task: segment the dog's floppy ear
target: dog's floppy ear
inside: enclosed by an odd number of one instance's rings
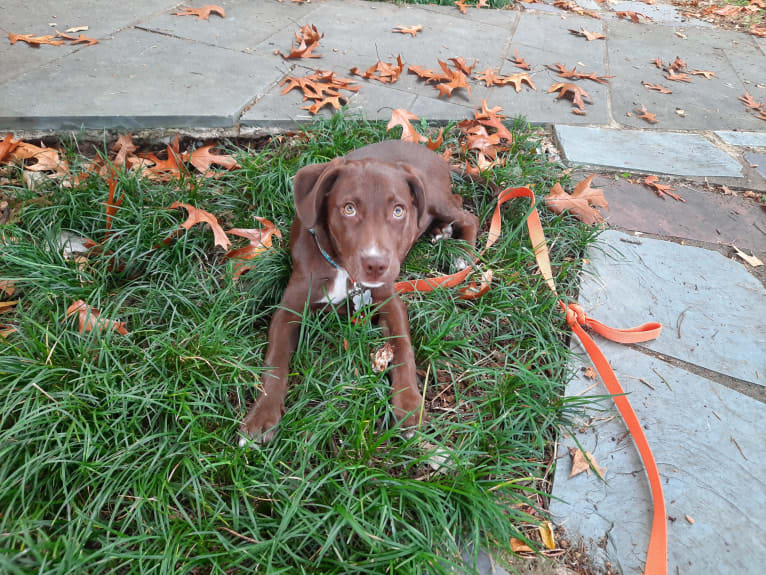
[[[332,187],[339,173],[340,169],[345,162],[344,158],[336,158],[330,162],[321,164],[315,164],[303,167],[295,175],[293,187],[296,212],[303,225],[310,229],[314,227],[323,202],[327,193]]]
[[[428,212],[428,208],[424,186],[422,179],[410,164],[399,162],[398,166],[405,172],[405,176],[415,200],[418,211],[418,226],[421,228]]]

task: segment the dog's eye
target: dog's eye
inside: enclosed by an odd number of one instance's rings
[[[401,206],[395,206],[393,210],[393,216],[396,218],[402,218],[404,215],[405,211],[403,207]]]
[[[356,214],[356,210],[354,205],[351,203],[346,203],[344,206],[343,210],[345,215],[348,216],[352,216]]]

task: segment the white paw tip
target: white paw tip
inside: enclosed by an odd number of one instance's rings
[[[456,260],[456,266],[459,271],[460,271],[468,267],[468,261],[461,257]]]
[[[406,439],[410,439],[414,437],[415,433],[415,431],[413,430],[408,430],[403,433],[403,437]]]
[[[243,447],[247,444],[247,440],[245,437],[241,437],[239,440],[238,445],[239,447]]]

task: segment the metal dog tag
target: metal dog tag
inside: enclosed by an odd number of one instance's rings
[[[354,309],[355,312],[360,310],[361,308],[371,304],[372,300],[371,292],[369,289],[365,289],[359,284],[355,283],[349,293],[351,297]]]

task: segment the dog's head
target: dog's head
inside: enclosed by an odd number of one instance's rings
[[[297,214],[303,226],[316,231],[321,242],[329,242],[330,246],[322,245],[323,249],[334,252],[342,265],[354,280],[368,287],[376,287],[394,281],[399,274],[401,262],[418,236],[427,211],[424,187],[419,175],[406,163],[389,163],[372,159],[350,160],[338,158],[328,163],[307,166],[297,172],[294,183],[294,195]]]

